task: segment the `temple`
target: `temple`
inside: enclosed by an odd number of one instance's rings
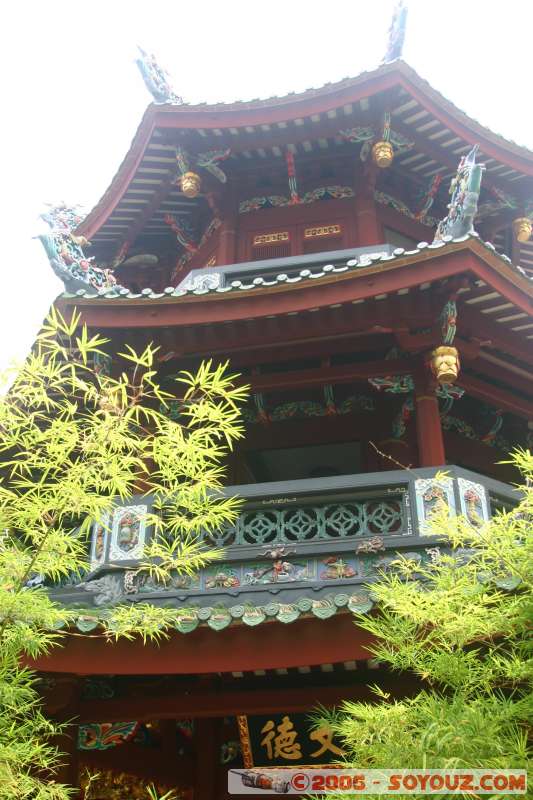
[[[533,417],[533,240],[533,153],[481,126],[445,99],[399,58],[401,34],[392,27],[390,52],[379,68],[318,89],[253,102],[189,105],[176,95],[153,57],[141,52],[138,66],[153,96],[123,162],[97,206],[82,220],[75,209],[54,206],[45,214],[51,232],[42,238],[53,268],[66,285],[56,304],[65,314],[77,307],[88,326],[109,335],[114,349],[158,343],[160,381],[209,358],[229,364],[252,389],[245,413],[247,435],[228,463],[230,492],[246,499],[237,524],[212,536],[226,552],[225,561],[164,589],[134,572],[150,532],[141,519],[151,500],[141,495],[119,506],[106,529],[94,524],[90,572],[81,583],[57,588],[55,596],[79,609],[78,631],[90,635],[110,604],[146,601],[181,609],[176,632],[158,647],[131,640],[110,644],[89,635],[76,637],[38,662],[48,713],[73,722],[67,778],[77,786],[86,766],[102,773],[94,798],[137,796],[135,787],[151,780],[192,800],[226,797],[227,770],[272,765],[325,764],[339,757],[340,747],[328,730],[311,729],[308,716],[319,703],[327,707],[349,698],[370,698],[368,684],[377,684],[400,698],[418,690],[415,677],[391,675],[370,657],[368,635],[354,625],[353,612],[371,612],[373,602],[368,583],[401,552],[423,562],[438,559],[445,546],[425,536],[425,520],[441,500],[476,524],[515,502],[513,469],[500,463],[514,446],[531,444]]]

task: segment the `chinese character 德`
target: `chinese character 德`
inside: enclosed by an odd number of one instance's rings
[[[332,740],[333,732],[329,725],[323,725],[323,726],[309,733],[309,738],[320,743],[320,748],[309,755],[314,758],[319,757],[328,750],[337,755],[344,756],[344,751],[334,744]]]
[[[289,760],[298,760],[302,756],[300,744],[296,740],[298,735],[289,716],[284,716],[281,723],[277,727],[278,735],[275,734],[275,724],[273,720],[268,720],[260,732],[266,734],[261,741],[261,745],[266,747],[268,759],[279,758]]]

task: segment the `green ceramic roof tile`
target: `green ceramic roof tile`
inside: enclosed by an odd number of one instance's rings
[[[228,606],[176,607],[175,629],[183,633],[189,633],[200,625],[206,625],[213,630],[217,631],[225,629],[230,625],[243,624],[253,627],[272,620],[288,624],[304,616],[314,616],[320,619],[328,619],[336,614],[347,610],[353,613],[366,613],[374,606],[369,594],[365,589],[359,587],[352,593],[345,592],[324,595],[317,598],[308,597],[304,594],[295,598],[293,602],[270,602],[265,605],[239,604]],[[81,632],[95,631],[104,621],[112,627],[113,608],[81,610],[75,618],[75,627]]]

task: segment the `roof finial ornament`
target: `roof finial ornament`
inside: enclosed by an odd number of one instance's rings
[[[459,238],[474,233],[473,223],[477,213],[481,182],[484,165],[476,164],[476,155],[479,147],[476,143],[468,153],[461,158],[456,175],[451,182],[449,192],[451,199],[448,205],[448,215],[438,223],[434,241],[442,241],[444,237]]]
[[[139,46],[140,57],[136,59],[136,63],[140,71],[146,86],[150,92],[156,104],[183,104],[183,99],[175,94],[171,86],[168,73],[159,66],[153,54],[149,54]]]
[[[402,57],[403,48],[405,37],[408,8],[404,0],[399,0],[394,8],[393,15],[389,29],[387,50],[381,64],[388,63]]]
[[[94,264],[94,258],[89,258],[85,256],[83,248],[88,246],[89,242],[82,236],[77,236],[74,232],[82,220],[78,207],[71,207],[62,202],[54,205],[50,204],[47,212],[41,215],[42,219],[48,224],[51,230],[48,234],[43,234],[38,237],[44,246],[53,270],[58,277],[63,281],[66,291],[74,293],[80,290],[95,290],[99,292],[114,288],[118,290],[123,287],[117,285],[115,277],[110,269],[102,268]]]

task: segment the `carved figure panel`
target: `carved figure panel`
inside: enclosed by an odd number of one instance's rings
[[[316,578],[316,563],[310,560],[300,561],[285,560],[280,558],[270,562],[259,562],[245,565],[243,572],[243,583],[249,585],[277,583],[282,583],[312,580]]]
[[[455,513],[455,502],[453,490],[453,482],[451,478],[444,477],[439,479],[433,478],[415,480],[415,488],[417,508],[420,524],[420,530],[423,534],[427,529],[427,525],[433,513],[446,506],[450,515]]]
[[[145,516],[148,510],[147,505],[139,505],[119,508],[114,512],[111,535],[110,560],[126,560],[139,558],[143,555],[146,533],[146,525]]]
[[[480,484],[468,480],[460,477],[458,481],[461,506],[461,512],[471,524],[477,526],[489,520],[489,510],[485,488]]]
[[[227,565],[217,565],[206,569],[205,574],[205,589],[226,589],[239,587],[241,583],[240,576],[240,568]]]
[[[95,522],[92,527],[90,555],[90,564],[92,570],[104,563],[107,554],[108,546],[109,522],[109,515],[105,514],[101,521]]]

